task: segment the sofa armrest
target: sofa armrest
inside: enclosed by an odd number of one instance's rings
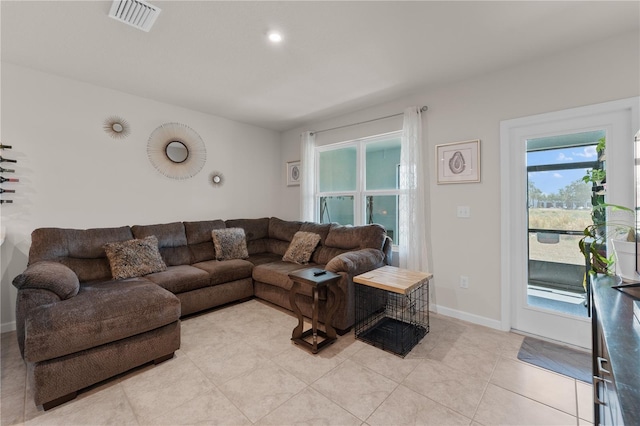
[[[385,255],[385,259],[384,261],[386,265],[390,265],[392,264],[393,254],[393,240],[388,236],[386,236],[384,242],[382,251],[383,251]]]
[[[13,285],[20,290],[32,289],[47,290],[55,294],[62,300],[70,298],[77,295],[80,287],[78,278],[74,271],[61,263],[49,261],[40,261],[29,265],[24,272],[16,277],[13,281]]]
[[[337,273],[342,272],[346,272],[348,275],[353,276],[375,269],[384,265],[385,253],[380,250],[370,248],[358,250],[344,253],[334,257],[326,264],[325,269],[328,271]]]

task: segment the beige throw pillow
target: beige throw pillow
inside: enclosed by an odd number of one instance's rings
[[[308,264],[313,252],[320,241],[321,237],[317,233],[298,231],[295,234],[282,260],[302,264]]]
[[[228,228],[224,229],[218,229],[212,230],[212,237],[215,249],[216,259],[218,260],[247,259],[249,256],[246,243],[245,233],[242,228]]]
[[[141,276],[156,272],[165,271],[167,267],[160,254],[158,247],[158,239],[154,236],[149,236],[143,239],[136,239],[120,242],[108,243],[104,245],[104,249],[109,262],[113,278],[116,280]]]

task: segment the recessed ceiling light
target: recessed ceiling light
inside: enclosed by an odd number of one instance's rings
[[[280,33],[273,31],[268,33],[268,37],[270,41],[274,43],[278,43],[282,41],[282,36]]]

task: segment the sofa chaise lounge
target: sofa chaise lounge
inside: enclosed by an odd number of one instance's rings
[[[392,242],[381,225],[348,226],[282,220],[273,218],[220,220],[88,229],[39,228],[33,231],[27,270],[13,280],[17,288],[16,323],[18,343],[28,369],[28,378],[34,393],[34,402],[46,410],[74,398],[79,390],[148,362],[161,362],[171,358],[180,345],[180,317],[237,301],[257,297],[290,310],[289,291],[292,285],[287,273],[303,268],[320,267],[342,275],[338,285],[343,296],[333,317],[333,325],[342,335],[354,325],[354,276],[390,263]],[[156,245],[163,268],[157,271],[119,279],[108,255],[114,245],[135,243],[146,244]],[[242,230],[246,251],[243,256],[219,259],[223,249],[212,236],[213,230]],[[283,260],[298,232],[320,236],[307,264]],[[311,289],[302,287],[295,301],[304,315],[311,316]],[[321,296],[319,321],[323,321],[326,294]]]

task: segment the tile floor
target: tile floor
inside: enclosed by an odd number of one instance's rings
[[[430,333],[403,359],[354,339],[353,333],[349,333],[317,355],[312,355],[291,343],[290,334],[297,320],[290,314],[256,299],[186,319],[182,323],[182,343],[174,358],[157,366],[144,366],[84,391],[74,400],[47,412],[34,406],[31,391],[26,380],[26,369],[20,357],[14,332],[3,334],[1,342],[1,424],[97,425],[101,424],[162,425],[194,424],[221,425],[282,425],[305,424],[332,425],[546,425],[588,425],[592,421],[591,385],[518,361],[516,357],[523,337],[513,333],[501,332],[432,313]]]

